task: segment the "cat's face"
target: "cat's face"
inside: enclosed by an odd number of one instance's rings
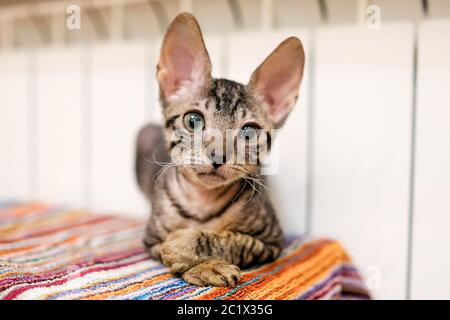
[[[244,85],[224,79],[212,79],[198,94],[179,101],[167,104],[164,111],[166,122],[165,135],[167,147],[170,153],[172,163],[180,165],[179,169],[188,177],[206,186],[212,187],[227,184],[243,177],[258,173],[266,151],[270,151],[270,144],[273,125],[267,116],[267,109],[256,100]]]
[[[243,85],[226,79],[212,79],[211,74],[211,65],[198,24],[192,15],[185,13],[179,15],[169,27],[163,42],[157,75],[165,120],[165,137],[171,160],[187,178],[208,188],[214,188],[259,173],[260,167],[270,148],[275,129],[280,127],[295,104],[303,71],[304,55],[300,41],[296,38],[288,38],[267,58],[253,74],[248,85]]]

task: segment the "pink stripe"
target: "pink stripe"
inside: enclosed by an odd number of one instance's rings
[[[323,287],[317,291],[311,294],[307,299],[308,300],[313,300],[318,299],[322,297],[326,294],[337,284],[342,284],[345,278],[346,279],[354,279],[360,281],[361,281],[361,277],[356,273],[352,271],[348,270],[343,270],[343,271],[334,277]]]
[[[107,216],[105,217],[99,217],[92,219],[90,219],[84,222],[80,223],[76,223],[65,225],[61,227],[50,229],[32,234],[30,234],[13,239],[5,240],[0,240],[0,244],[7,244],[26,239],[28,240],[29,239],[56,233],[60,231],[64,231],[72,229],[80,226],[96,224],[97,223],[112,220],[112,216]]]
[[[67,274],[67,271],[52,271],[50,272],[44,273],[37,275],[33,275],[29,276],[21,274],[14,278],[14,276],[0,280],[0,291],[4,290],[7,286],[7,285],[12,283],[15,285],[21,284],[30,281],[36,282],[42,280],[48,280],[58,278]],[[139,248],[103,256],[96,259],[88,262],[85,260],[80,262],[76,264],[78,268],[88,267],[88,266],[96,264],[104,264],[113,262],[129,258],[135,255],[143,254],[144,250],[143,248]],[[72,263],[75,264],[75,262]]]
[[[15,289],[6,295],[5,300],[10,300],[15,299],[19,295],[24,292],[31,289],[38,288],[44,288],[48,287],[55,286],[66,283],[68,281],[73,279],[73,275],[67,274],[68,280],[67,278],[49,282],[49,283],[37,285],[30,285]],[[149,259],[145,257],[138,260],[126,263],[122,263],[117,265],[105,267],[97,267],[80,272],[81,273],[75,277],[79,278],[91,273],[99,271],[105,271],[112,270],[127,266],[138,263]]]
[[[336,276],[323,287],[318,291],[314,293],[305,300],[314,300],[318,299],[322,297],[326,294],[330,292],[330,290],[338,284],[340,284],[340,282],[341,276]]]
[[[35,205],[29,204],[9,207],[5,209],[0,210],[0,224],[4,222],[4,221],[11,222],[30,215],[34,215],[42,213],[46,213],[47,210],[51,210],[52,208],[51,206],[43,204],[36,203]],[[20,207],[29,207],[26,212],[22,212],[19,214],[14,212],[16,212],[20,210],[18,209],[23,210],[25,209]]]

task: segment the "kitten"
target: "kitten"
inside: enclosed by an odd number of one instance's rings
[[[141,190],[152,203],[152,213],[147,226],[144,243],[152,257],[160,260],[189,283],[200,286],[235,286],[240,278],[240,269],[277,258],[280,253],[283,235],[273,208],[262,185],[260,152],[264,147],[269,150],[274,128],[279,129],[296,103],[304,65],[304,52],[300,40],[294,37],[289,38],[282,42],[256,70],[247,85],[223,79],[211,78],[211,64],[198,23],[191,14],[181,13],[169,26],[164,38],[157,70],[161,101],[165,120],[164,128],[151,125],[145,127],[138,133],[136,165],[137,177]],[[212,142],[206,132],[214,129],[224,135],[215,142],[223,142],[222,146],[211,151],[209,147]],[[250,162],[249,145],[257,139],[256,161]],[[244,143],[244,162],[237,163],[237,145]],[[196,136],[203,139],[191,153]]]

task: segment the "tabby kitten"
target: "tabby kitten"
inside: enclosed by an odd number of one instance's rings
[[[291,37],[282,42],[256,70],[246,86],[226,79],[215,79],[211,77],[211,64],[198,23],[191,14],[181,13],[169,26],[164,38],[157,70],[157,76],[165,121],[165,127],[148,125],[138,133],[136,167],[138,180],[141,190],[152,203],[152,213],[147,226],[144,242],[151,256],[160,260],[189,283],[200,286],[235,286],[240,278],[240,269],[275,259],[281,253],[282,232],[273,208],[267,197],[261,176],[261,149],[269,149],[274,130],[281,126],[296,103],[304,65],[304,52],[299,38]],[[237,146],[244,141],[244,161],[238,162]],[[256,161],[251,161],[249,145],[256,140]],[[214,130],[224,135],[219,138],[212,139],[208,132]],[[221,146],[211,150],[212,141],[221,142]],[[196,136],[201,141],[193,147]]]

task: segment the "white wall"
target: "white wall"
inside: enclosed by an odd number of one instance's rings
[[[449,299],[450,295],[449,287],[450,279],[448,272],[450,268],[450,260],[447,255],[450,250],[450,236],[449,232],[450,220],[450,95],[449,87],[450,79],[450,20],[444,20],[425,23],[419,28],[418,57],[418,79],[416,143],[415,185],[414,202],[414,223],[412,249],[412,298],[427,299],[437,297]]]
[[[64,203],[72,205],[80,205],[84,202],[85,170],[83,159],[86,155],[84,151],[82,130],[84,120],[83,107],[83,58],[84,50],[80,48],[73,48],[55,47],[50,49],[42,49],[36,52],[36,96],[33,104],[36,109],[36,131],[35,142],[37,149],[33,160],[36,169],[37,181],[35,197],[49,201]]]
[[[27,52],[19,52],[4,50],[0,53],[0,95],[2,100],[0,108],[0,197],[4,199],[12,198],[21,199],[28,199],[31,195],[34,185],[32,170],[36,168],[31,164],[30,157],[35,156],[33,145],[32,136],[35,124],[33,124],[35,115],[33,108],[31,87],[31,83],[34,79],[33,67],[32,65],[34,61]]]
[[[147,43],[110,43],[92,47],[90,65],[91,82],[90,127],[91,140],[90,145],[92,189],[91,204],[94,209],[140,215],[146,215],[147,206],[137,186],[134,170],[134,163],[135,141],[137,130],[148,122],[147,112],[150,108],[150,103],[157,91],[151,90],[150,77],[155,72],[153,51]]]
[[[373,31],[365,28],[345,27],[321,30],[316,37],[316,83],[314,88],[315,102],[314,110],[313,193],[312,209],[313,233],[338,238],[347,247],[363,271],[369,276],[379,277],[379,284],[371,289],[376,297],[397,298],[405,294],[406,280],[409,201],[411,146],[412,103],[414,30],[411,24],[385,25],[381,30]]]

